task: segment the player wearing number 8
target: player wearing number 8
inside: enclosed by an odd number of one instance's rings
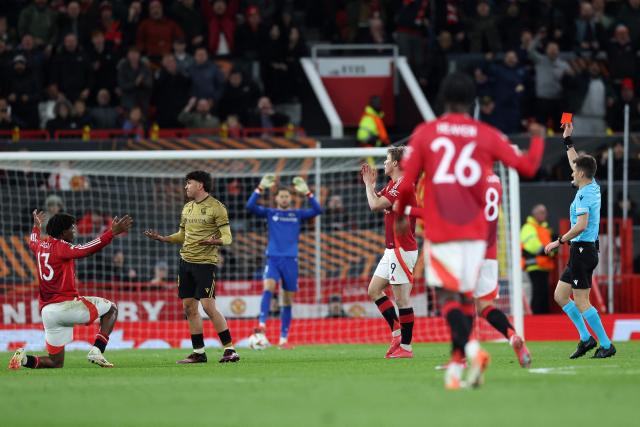
[[[425,174],[424,208],[425,240],[425,263],[428,285],[436,288],[441,309],[451,331],[452,343],[451,361],[445,374],[445,388],[460,389],[464,357],[469,361],[468,383],[473,386],[479,385],[490,357],[475,341],[469,342],[474,309],[473,298],[479,272],[485,256],[488,223],[484,215],[486,176],[495,161],[501,161],[527,176],[533,176],[539,167],[544,148],[543,129],[538,124],[532,127],[533,135],[528,155],[520,155],[509,143],[508,139],[493,127],[473,119],[467,113],[475,97],[474,82],[466,75],[454,72],[443,81],[440,95],[447,112],[435,121],[421,124],[415,129],[402,163],[405,179],[402,186],[412,185],[423,170]],[[397,208],[400,213],[412,202],[402,191]],[[406,227],[406,219],[400,218],[398,228]]]
[[[392,209],[393,204],[400,195],[400,189],[403,179],[400,163],[405,147],[395,147],[389,149],[384,165],[384,172],[390,179],[387,185],[379,192],[374,191],[378,172],[367,164],[363,164],[361,170],[362,178],[365,184],[367,198],[369,206],[372,211],[384,211],[385,235],[385,249],[384,254],[375,271],[368,288],[368,293],[389,325],[392,335],[391,345],[386,354],[385,358],[412,358],[413,354],[411,345],[414,320],[414,313],[411,305],[410,298],[413,281],[413,269],[416,263],[418,255],[418,249],[415,237],[415,218],[411,218],[410,228],[404,233],[396,233],[394,227],[396,214]],[[383,291],[391,284],[399,311],[399,317],[392,303]],[[408,196],[412,199],[412,205],[415,205],[415,188],[408,186],[403,190],[409,192]]]
[[[113,367],[103,355],[117,317],[116,305],[103,298],[80,296],[75,285],[75,271],[74,260],[92,255],[110,243],[115,236],[129,230],[133,221],[127,214],[121,218],[114,218],[111,228],[95,239],[83,245],[71,245],[77,232],[75,217],[65,213],[57,213],[47,222],[46,231],[49,237],[45,239],[40,238],[40,229],[45,217],[45,213],[33,211],[34,225],[30,238],[29,247],[36,257],[39,276],[39,298],[41,315],[45,332],[46,347],[49,355],[45,357],[26,355],[24,348],[17,349],[9,363],[9,369],[18,369],[23,366],[34,369],[51,368],[62,368],[64,364],[64,346],[73,340],[73,326],[77,324],[90,324],[100,318],[100,329],[93,346],[90,350],[87,357],[89,361],[103,367]]]

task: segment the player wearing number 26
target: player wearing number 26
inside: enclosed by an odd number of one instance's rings
[[[404,174],[403,186],[412,185],[424,170],[425,189],[423,198],[425,233],[425,262],[428,285],[437,289],[442,314],[451,329],[452,345],[452,357],[445,375],[445,387],[452,389],[460,388],[464,357],[468,359],[470,367],[467,378],[468,385],[477,386],[482,382],[482,374],[489,361],[489,357],[476,341],[469,341],[473,318],[473,294],[476,288],[479,272],[485,257],[488,224],[485,215],[487,177],[495,161],[501,161],[526,176],[533,176],[539,167],[544,148],[543,129],[538,125],[532,125],[532,137],[528,155],[521,155],[510,145],[506,136],[487,124],[475,120],[467,114],[475,97],[475,85],[469,76],[455,72],[446,77],[441,87],[441,98],[447,112],[436,120],[421,124],[415,129],[402,163]],[[402,191],[396,210],[404,213],[411,200]],[[399,218],[398,228],[406,227],[406,219]]]
[[[87,357],[89,361],[103,367],[113,367],[103,355],[117,316],[116,306],[108,300],[97,297],[82,297],[76,289],[74,260],[92,255],[110,243],[115,236],[129,230],[133,221],[127,214],[121,218],[114,218],[111,228],[95,239],[87,243],[79,245],[72,245],[77,230],[74,217],[65,213],[58,213],[49,220],[46,227],[48,238],[41,240],[41,226],[46,216],[43,212],[33,211],[34,225],[30,238],[29,247],[35,255],[39,276],[39,300],[48,356],[42,357],[27,355],[22,348],[17,349],[9,363],[9,369],[18,369],[25,367],[34,369],[63,367],[65,345],[72,341],[74,325],[81,324],[89,325],[99,318],[101,327]]]

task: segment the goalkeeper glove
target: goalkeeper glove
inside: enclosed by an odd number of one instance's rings
[[[261,180],[258,186],[259,190],[264,190],[272,187],[275,183],[275,175],[271,174],[266,174]]]
[[[294,188],[299,192],[303,194],[308,195],[310,192],[308,185],[302,177],[297,176],[295,177],[294,177],[292,183],[293,181]]]

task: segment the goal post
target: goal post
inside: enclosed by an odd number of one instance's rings
[[[386,342],[389,330],[367,295],[367,286],[384,249],[383,215],[370,212],[359,171],[361,163],[373,157],[380,167],[387,153],[387,148],[319,148],[275,150],[149,151],[86,151],[18,152],[4,153],[0,159],[0,308],[0,352],[25,342],[32,349],[43,348],[41,321],[37,307],[37,265],[27,246],[32,221],[30,213],[33,209],[64,209],[78,218],[79,242],[88,241],[108,225],[109,217],[128,213],[134,217],[134,229],[95,256],[76,262],[80,294],[101,296],[118,303],[120,316],[110,343],[111,348],[190,347],[188,331],[177,295],[176,282],[179,247],[148,240],[141,232],[149,227],[168,235],[177,229],[184,200],[184,175],[193,170],[206,170],[213,176],[212,195],[227,205],[233,236],[232,246],[224,248],[216,290],[218,305],[229,320],[234,340],[242,346],[256,325],[260,304],[267,235],[265,220],[249,213],[244,205],[264,174],[276,173],[280,185],[290,187],[293,176],[304,176],[321,203],[323,215],[302,225],[299,259],[299,291],[295,296],[291,341],[300,344],[363,343]],[[517,330],[522,333],[523,319],[519,246],[519,184],[515,171],[500,174],[504,189],[504,225],[499,232],[506,271],[501,273],[503,290],[499,306],[512,313]],[[421,253],[416,269],[416,282],[411,299],[417,316],[414,334],[416,342],[448,340],[448,331],[424,284],[424,265]],[[94,327],[77,326],[73,348],[84,348],[95,332]],[[269,339],[275,339],[279,331],[278,304],[275,298],[268,324]],[[209,321],[204,322],[207,345],[220,345]],[[498,338],[482,320],[477,328],[482,339]],[[262,196],[260,203],[273,204],[273,193]],[[294,197],[295,207],[305,207],[304,197]],[[387,179],[381,173],[376,188],[382,188]]]

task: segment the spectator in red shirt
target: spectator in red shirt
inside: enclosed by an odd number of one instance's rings
[[[142,53],[147,55],[152,62],[159,63],[164,54],[171,53],[173,42],[175,39],[185,37],[181,28],[172,20],[163,16],[163,8],[162,3],[158,0],[152,0],[149,5],[149,18],[142,21],[137,31],[136,42],[138,47]]]
[[[201,0],[203,16],[208,23],[209,33],[208,46],[211,53],[216,56],[228,55],[233,52],[235,44],[235,15],[238,9],[239,0],[230,0],[228,3],[223,0],[215,0],[212,4],[207,0]]]
[[[123,37],[121,26],[120,22],[113,18],[113,13],[111,4],[107,1],[103,1],[100,5],[100,26],[104,34],[105,42],[112,44],[116,50],[121,46]]]

